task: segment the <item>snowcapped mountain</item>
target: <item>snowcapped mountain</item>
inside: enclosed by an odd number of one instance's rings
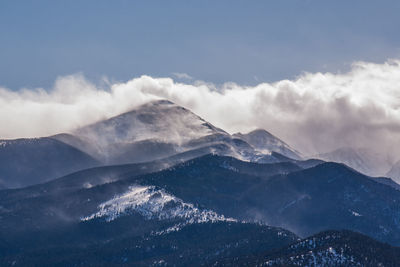
[[[233,156],[243,160],[266,162],[275,162],[280,160],[270,154],[274,151],[298,159],[299,157],[283,142],[269,134],[249,134],[248,139],[258,143],[258,148],[248,143],[243,136],[236,135],[232,136],[223,130],[212,125],[190,111],[169,101],[163,100],[150,102],[118,116],[98,122],[88,126],[75,130],[71,136],[65,135],[59,135],[54,137],[71,145],[77,145],[86,152],[100,159],[108,164],[117,164],[149,161],[164,158],[180,153],[207,147],[219,154]],[[226,147],[221,150],[221,145]]]
[[[219,133],[226,135],[226,132],[214,126],[188,110],[169,101],[164,100],[150,102],[130,111],[112,118],[95,123],[76,130],[73,134],[79,137],[83,140],[89,140],[95,144],[101,151],[107,150],[111,146],[118,144],[127,145],[138,142],[152,141],[169,144],[175,144],[180,145],[186,142],[205,136]]]
[[[257,162],[271,162],[288,161],[277,155],[271,155],[270,150],[266,154],[260,151],[238,136],[232,136],[223,130],[218,128],[186,109],[166,100],[160,100],[145,104],[123,114],[77,129],[72,133],[63,133],[48,137],[28,139],[0,140],[0,188],[21,187],[57,178],[72,172],[99,165],[111,165],[147,162],[173,157],[172,161],[185,160],[211,153],[232,156],[242,160]],[[275,147],[279,151],[291,156],[281,146],[280,140]]]
[[[319,155],[321,159],[346,163],[350,166],[316,159],[302,160],[302,156],[283,141],[263,129],[231,135],[207,122],[187,109],[164,100],[149,102],[126,113],[87,126],[70,133],[34,139],[0,140],[0,186],[28,187],[10,190],[0,190],[0,265],[74,265],[83,264],[96,266],[107,265],[192,265],[200,262],[205,265],[256,265],[369,265],[395,265],[400,262],[397,249],[349,231],[332,231],[344,229],[366,234],[380,241],[400,245],[400,186],[388,178],[365,176],[355,170],[372,175],[384,172],[392,163],[380,155],[361,149],[339,149],[330,153]],[[396,164],[389,174],[397,175]],[[297,236],[312,236],[301,241]]]
[[[241,139],[245,141],[251,145],[257,150],[265,154],[271,153],[272,152],[276,152],[293,159],[297,159],[297,160],[302,158],[299,152],[290,147],[290,146],[264,129],[257,129],[246,134],[238,133],[234,134],[233,136]]]
[[[348,147],[340,148],[330,152],[321,154],[314,156],[314,158],[318,158],[327,161],[342,163],[360,172],[370,176],[385,176],[392,166],[393,162],[385,156],[365,148],[355,149]]]

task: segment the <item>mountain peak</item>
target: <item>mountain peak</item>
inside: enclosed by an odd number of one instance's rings
[[[267,135],[271,135],[271,136],[273,135],[266,130],[261,128],[258,128],[254,130],[249,132],[249,133],[246,134],[254,134]]]
[[[95,140],[100,144],[123,143],[129,143],[146,140],[159,140],[169,143],[183,143],[193,139],[212,134],[220,133],[227,134],[225,131],[214,126],[184,107],[179,106],[168,100],[155,100],[142,105],[127,112],[82,128],[78,129],[75,134],[82,137]]]
[[[238,133],[234,134],[234,136],[238,137],[246,141],[256,149],[264,153],[277,152],[287,157],[294,159],[301,159],[300,153],[295,150],[283,141],[264,129],[259,128],[252,131],[246,134]]]
[[[174,109],[178,108],[179,109],[190,111],[168,100],[162,99],[158,100],[153,100],[133,108],[123,113],[110,118],[105,120],[111,120],[111,119],[120,117],[128,114],[142,112],[140,113],[149,112],[155,112],[159,110],[163,110]]]

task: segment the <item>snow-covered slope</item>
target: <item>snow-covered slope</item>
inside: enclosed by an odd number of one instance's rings
[[[82,141],[88,143],[87,145],[80,144],[79,147],[96,157],[101,159],[108,164],[117,164],[150,161],[201,148],[213,146],[217,147],[226,146],[222,150],[218,148],[214,151],[219,154],[233,156],[243,160],[251,161],[274,162],[279,161],[270,155],[272,150],[286,155],[293,158],[298,158],[296,154],[283,142],[269,134],[263,135],[259,141],[260,136],[246,135],[241,136],[237,135],[232,136],[223,130],[216,127],[190,111],[167,100],[158,100],[140,106],[126,113],[117,116],[76,130],[73,134],[74,138],[67,135],[59,135],[55,137],[71,145],[76,145]],[[265,146],[259,148],[248,144],[245,137],[252,141],[257,141]],[[264,149],[267,145],[269,150]]]
[[[105,145],[115,143],[130,143],[147,140],[157,140],[169,143],[174,143],[181,144],[190,140],[217,133],[227,134],[224,131],[212,125],[190,111],[167,100],[160,100],[148,103],[126,113],[117,116],[76,130],[75,134],[81,137],[94,140],[100,145]]]
[[[251,145],[257,150],[265,154],[273,152],[277,152],[283,155],[293,159],[300,159],[302,158],[299,152],[290,147],[290,146],[264,129],[258,129],[245,134],[237,133],[233,136],[241,139],[245,141]]]
[[[232,218],[227,218],[210,210],[202,210],[196,207],[192,203],[187,203],[180,199],[168,193],[162,189],[158,189],[154,186],[144,186],[136,185],[130,187],[126,193],[116,196],[110,200],[100,204],[99,207],[99,211],[89,216],[82,218],[83,222],[97,218],[105,218],[106,221],[112,221],[123,215],[128,215],[133,212],[138,213],[148,220],[153,219],[163,220],[178,219],[182,219],[184,224],[188,224],[208,222],[227,221],[237,221]]]
[[[210,135],[229,135],[229,134],[207,122],[190,111],[167,100],[159,100],[147,103],[125,113],[78,129],[73,132],[73,135],[86,142],[91,151],[87,151],[89,154],[95,151],[96,157],[101,158],[105,162],[109,164],[116,164],[149,161],[156,159],[163,158],[184,151],[182,145],[193,140]],[[64,137],[63,141],[69,142]]]

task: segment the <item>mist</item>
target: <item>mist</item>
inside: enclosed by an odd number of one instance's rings
[[[239,132],[248,132],[257,128],[266,129],[306,155],[320,153],[343,147],[359,148],[364,147],[398,160],[397,151],[400,147],[400,60],[391,60],[381,64],[362,62],[355,62],[347,73],[304,73],[292,80],[283,80],[272,83],[261,83],[256,86],[245,86],[232,83],[226,83],[220,86],[194,79],[190,82],[178,82],[171,78],[158,78],[143,76],[125,82],[115,83],[106,82],[99,86],[89,81],[81,74],[65,76],[57,78],[52,89],[47,90],[42,88],[13,90],[0,86],[0,138],[7,139],[26,137],[37,137],[72,131],[76,128],[125,112],[149,101],[159,99],[168,99],[191,110],[213,124],[231,133]]]

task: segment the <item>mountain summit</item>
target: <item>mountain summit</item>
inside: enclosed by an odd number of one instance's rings
[[[157,100],[140,106],[130,111],[103,121],[98,122],[93,124],[76,130],[74,134],[84,139],[95,139],[99,145],[105,145],[115,143],[129,143],[147,140],[157,140],[168,143],[174,143],[181,144],[190,140],[213,134],[228,134],[224,131],[214,126],[190,111],[167,100]]]
[[[270,155],[272,151],[282,154],[287,157],[299,160],[300,156],[285,143],[264,130],[255,131],[245,135],[232,135],[206,121],[187,109],[166,100],[159,100],[147,103],[125,113],[81,128],[73,132],[74,136],[88,144],[80,147],[90,148],[86,152],[109,164],[115,164],[150,161],[175,155],[183,152],[187,153],[186,158],[212,153],[234,156],[243,160],[269,162],[275,162],[281,160]],[[63,141],[72,145],[67,138],[63,137]]]
[[[190,142],[211,136],[229,136],[229,134],[211,124],[187,109],[177,105],[167,100],[157,100],[142,105],[132,110],[114,117],[104,120],[95,123],[78,129],[73,132],[73,135],[87,144],[83,146],[86,152],[108,164],[118,164],[149,161],[166,157],[187,151],[189,148],[184,145]],[[69,142],[75,138],[63,138],[63,141],[73,145]]]
[[[283,155],[293,159],[300,159],[302,158],[299,152],[296,151],[283,141],[278,138],[267,131],[263,129],[256,129],[246,134],[238,133],[234,134],[233,136],[237,137],[244,140],[251,145],[260,152],[265,153],[277,152]]]

